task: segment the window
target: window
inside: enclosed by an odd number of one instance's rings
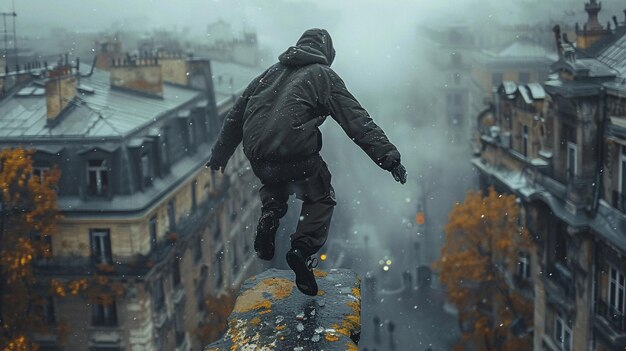
[[[40,302],[34,305],[35,313],[36,315],[41,316],[47,325],[55,325],[56,321],[53,296],[45,296],[40,299]]]
[[[565,319],[558,313],[555,319],[554,339],[561,350],[566,351],[572,351],[572,336],[571,321]]]
[[[213,230],[213,239],[216,244],[221,235],[221,227],[219,219],[215,219],[214,221]]]
[[[455,94],[454,97],[454,105],[457,106],[461,106],[462,104],[462,95],[460,94]]]
[[[180,263],[180,259],[176,256],[173,261],[172,268],[172,281],[174,288],[176,288],[180,286],[181,280]]]
[[[163,282],[162,278],[160,278],[155,281],[153,288],[152,294],[153,302],[153,307],[155,311],[155,312],[159,312],[163,310],[165,306],[165,302]]]
[[[216,275],[217,273],[216,282],[216,288],[217,290],[221,289],[223,282],[223,262],[224,256],[223,251],[220,251],[216,256],[216,262],[217,270]]]
[[[461,54],[457,52],[453,52],[451,55],[451,63],[456,66],[462,65],[462,56]]]
[[[531,268],[530,263],[531,263],[530,259],[530,254],[526,252],[520,251],[518,254],[518,265],[517,274],[520,278],[525,279],[529,279],[530,277]]]
[[[624,274],[612,267],[609,270],[608,303],[612,314],[624,315],[626,312],[625,303],[626,305],[626,280]]]
[[[199,262],[202,257],[203,242],[203,238],[202,235],[197,235],[196,239],[196,243],[194,246],[194,260],[196,263]]]
[[[555,251],[554,249],[555,254],[554,259],[555,257],[555,262],[560,263],[564,265],[567,263],[567,239],[566,226],[561,221],[557,227],[555,242]]]
[[[116,304],[114,299],[109,297],[106,298],[98,297],[92,305],[92,324],[95,326],[117,326],[117,317]]]
[[[461,74],[459,73],[455,73],[454,76],[454,80],[456,84],[460,84],[461,82]]]
[[[158,221],[156,215],[150,218],[149,223],[149,228],[150,244],[152,249],[156,248],[157,243],[158,231]]]
[[[193,121],[190,121],[188,125],[189,141],[190,149],[194,147],[196,141],[195,138],[195,130],[193,127]]]
[[[520,72],[519,75],[519,83],[524,84],[526,84],[530,82],[530,73],[528,72]]]
[[[529,136],[528,127],[527,125],[523,125],[522,128],[522,150],[521,150],[524,157],[528,157],[528,140]]]
[[[144,187],[151,185],[153,181],[154,175],[153,169],[149,154],[148,153],[144,153],[141,157],[141,163],[140,161],[142,178],[143,179],[142,183]]]
[[[198,308],[199,311],[203,311],[205,308],[204,293],[204,289],[206,282],[208,274],[208,267],[206,266],[202,266],[201,271],[199,278],[196,283],[196,296]]]
[[[174,317],[174,327],[176,344],[177,346],[181,346],[185,340],[186,332],[185,334],[184,324],[182,320],[184,313],[183,314],[181,310],[179,314],[178,312]]]
[[[567,141],[567,160],[566,167],[568,179],[574,177],[577,173],[577,146],[575,143]]]
[[[44,260],[48,258],[52,257],[52,239],[50,235],[42,235],[37,232],[33,232],[35,233],[31,233],[31,240],[38,245],[42,246],[42,250],[36,250],[36,260]]]
[[[100,159],[95,160],[89,160],[87,166],[87,178],[88,194],[94,196],[102,196],[107,194],[109,185],[108,180],[109,179],[107,161]]]
[[[33,166],[31,176],[35,176],[39,178],[41,183],[43,183],[44,178],[49,171],[50,169],[50,167],[44,166]]]
[[[233,271],[235,275],[238,274],[240,268],[239,265],[239,257],[237,251],[238,246],[238,242],[237,238],[233,238],[232,241],[232,246],[231,250],[232,258],[232,265]]]
[[[494,87],[502,83],[503,79],[503,74],[501,73],[492,73],[492,86]]]
[[[167,210],[169,223],[169,229],[170,231],[174,231],[176,227],[176,216],[175,203],[175,199],[173,199],[168,202],[167,206]]]
[[[111,264],[112,262],[111,242],[110,233],[108,229],[93,229],[90,234],[91,248],[91,256],[95,264]]]
[[[197,208],[197,199],[196,195],[197,185],[197,181],[194,180],[191,184],[191,191],[192,209],[192,213],[196,213],[195,212]]]
[[[166,164],[169,162],[168,151],[168,146],[167,129],[166,131],[165,129],[161,131],[161,143],[160,148],[161,164]]]
[[[452,124],[455,125],[455,126],[460,124],[463,118],[461,114],[459,113],[454,113],[452,119]]]
[[[622,145],[621,150],[623,151],[620,153],[619,160],[619,193],[622,194],[623,199],[626,194],[626,146]]]

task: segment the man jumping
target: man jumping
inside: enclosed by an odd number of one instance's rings
[[[331,175],[319,152],[323,146],[319,128],[329,114],[339,124],[350,138],[380,167],[391,172],[395,180],[403,184],[406,182],[406,170],[400,162],[400,153],[346,87],[343,81],[330,67],[335,57],[335,52],[329,32],[322,29],[308,29],[295,44],[279,56],[279,62],[273,65],[249,84],[226,117],[207,166],[222,171],[238,145],[243,139],[243,150],[262,186],[259,191],[262,204],[262,213],[258,223],[254,246],[258,257],[264,260],[271,260],[274,255],[274,242],[280,219],[286,214],[288,197],[292,193],[303,202],[300,219],[295,232],[291,236],[291,247],[286,256],[287,263],[295,273],[297,287],[305,294],[315,296],[319,290],[312,270],[313,262],[312,257],[326,242],[333,209],[336,204],[334,191],[331,185]]]

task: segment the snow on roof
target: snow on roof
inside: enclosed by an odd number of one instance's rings
[[[546,95],[545,91],[542,85],[538,83],[534,82],[533,83],[529,83],[526,85],[529,90],[532,97],[534,100],[544,99]]]
[[[517,89],[517,85],[515,82],[506,80],[508,81],[503,81],[501,84],[506,95],[510,95],[514,94]]]

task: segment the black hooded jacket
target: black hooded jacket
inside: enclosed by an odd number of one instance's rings
[[[244,153],[252,163],[259,162],[290,162],[303,160],[318,153],[322,146],[321,134],[318,128],[329,114],[335,119],[353,141],[367,153],[369,157],[383,169],[390,170],[400,161],[400,154],[381,129],[376,125],[367,112],[347,89],[343,81],[330,67],[336,54],[328,31],[321,29],[310,29],[305,32],[296,44],[279,56],[279,61],[250,83],[226,117],[218,139],[212,150],[212,158],[219,166],[225,166],[238,144],[243,140]]]

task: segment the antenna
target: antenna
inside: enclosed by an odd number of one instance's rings
[[[14,52],[13,54],[15,62],[11,64],[18,64],[17,42],[16,27],[16,20],[17,14],[15,10],[14,0],[13,3],[13,12],[0,12],[0,16],[2,16],[3,22],[3,31],[4,49],[3,56],[5,60],[5,65],[9,67],[8,56],[9,45],[12,41]],[[10,21],[11,29],[8,28],[8,21]]]

